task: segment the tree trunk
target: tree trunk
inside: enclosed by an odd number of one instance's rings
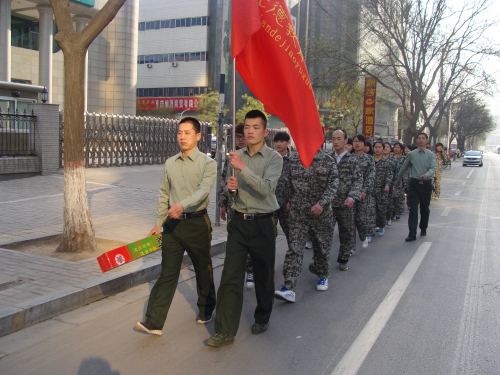
[[[96,251],[95,233],[92,225],[86,190],[84,155],[84,68],[86,48],[77,46],[73,46],[70,50],[64,51],[65,81],[65,110],[64,133],[64,209],[63,213],[64,225],[62,242],[56,250],[58,252],[73,252]]]

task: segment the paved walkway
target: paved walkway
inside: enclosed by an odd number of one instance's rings
[[[68,288],[103,276],[95,257],[76,262],[29,254],[1,248],[5,244],[58,234],[62,233],[63,223],[63,174],[49,175],[0,182],[0,309],[14,306],[22,302]],[[87,191],[96,237],[130,243],[145,237],[153,226],[158,195],[158,188],[163,165],[122,167],[87,169]],[[158,262],[161,257],[161,252],[156,252],[104,274],[133,271],[150,262]],[[226,229],[224,221],[220,227],[213,226],[213,245],[226,241]],[[209,215],[213,224],[215,220],[215,185],[210,196]]]

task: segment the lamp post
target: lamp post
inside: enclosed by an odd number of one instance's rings
[[[191,108],[187,108],[187,109],[181,112],[179,116],[179,120],[181,120],[184,113],[187,111],[191,110]]]
[[[48,92],[45,86],[44,88],[40,94],[40,100],[45,104],[48,100]]]
[[[344,117],[344,115],[339,111],[338,110],[337,115],[339,122],[339,128],[342,128],[342,121]]]

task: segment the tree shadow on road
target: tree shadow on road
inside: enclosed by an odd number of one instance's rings
[[[94,374],[99,375],[120,375],[119,371],[112,371],[109,363],[105,360],[101,358],[95,358],[87,358],[82,361],[78,370],[78,375],[90,375]]]

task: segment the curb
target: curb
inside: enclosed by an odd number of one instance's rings
[[[10,334],[59,315],[76,309],[155,279],[161,274],[161,260],[156,260],[144,264],[130,272],[118,272],[78,284],[78,285],[54,292],[19,303],[14,306],[0,309],[0,337]],[[226,240],[211,245],[211,257],[225,252]],[[183,256],[183,266],[192,264],[187,254]]]

